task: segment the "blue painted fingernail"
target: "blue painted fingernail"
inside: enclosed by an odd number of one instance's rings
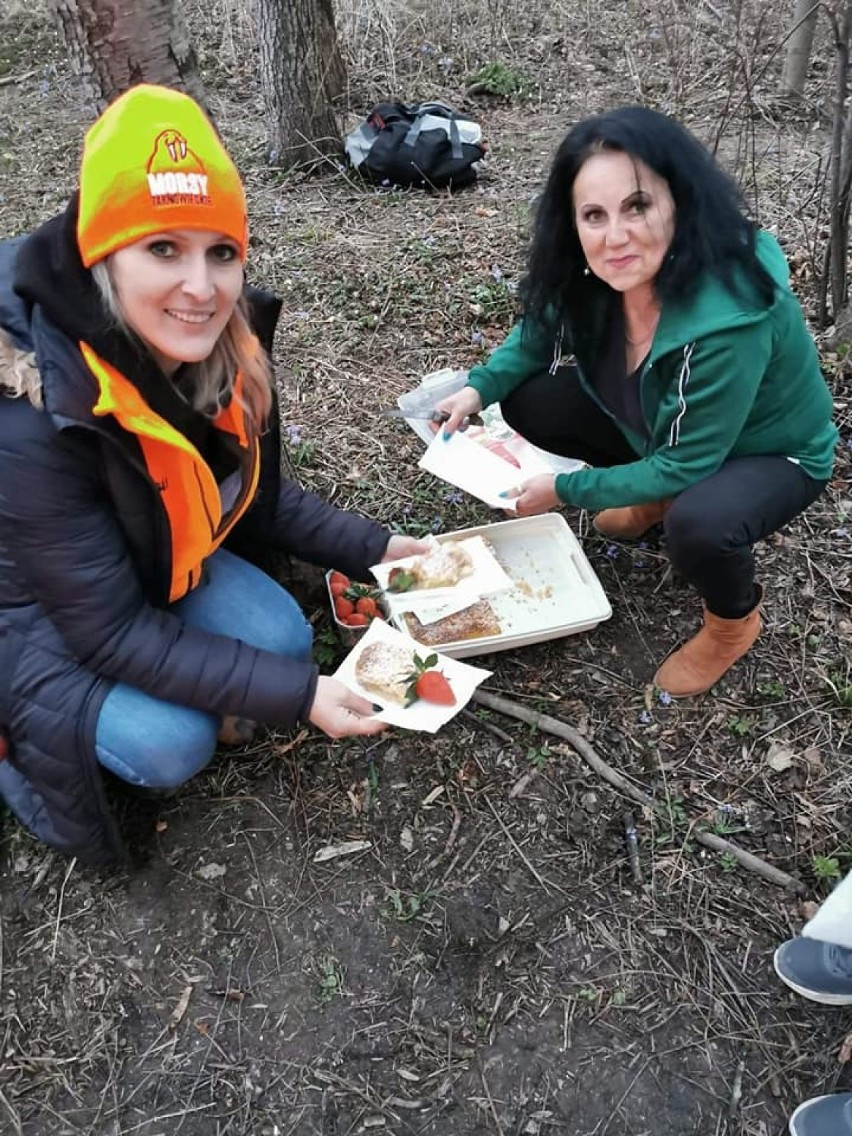
[[[509,491],[501,491],[499,494],[500,497],[504,498],[509,496]]]
[[[377,712],[382,710],[382,705],[373,703],[372,706],[373,711]]]
[[[442,437],[445,442],[449,441],[452,436],[451,432],[445,431],[444,431],[442,435]]]

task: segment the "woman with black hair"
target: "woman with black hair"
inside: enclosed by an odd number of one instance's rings
[[[549,452],[585,460],[587,469],[531,478],[511,496],[518,515],[538,514],[563,504],[600,511],[594,521],[597,532],[614,539],[634,539],[662,521],[672,564],[696,589],[704,604],[704,623],[697,635],[667,658],[654,677],[657,686],[681,698],[707,691],[751,647],[759,634],[761,589],[754,579],[753,545],[797,516],[821,493],[830,477],[837,431],[832,421],[832,401],[798,302],[789,288],[787,265],[777,241],[746,218],[738,189],[705,148],[678,122],[644,107],[623,107],[582,121],[569,132],[558,150],[538,209],[522,298],[523,318],[485,364],[471,369],[465,389],[437,404],[449,417],[443,430],[448,437],[468,415],[499,401],[505,419],[525,438]]]

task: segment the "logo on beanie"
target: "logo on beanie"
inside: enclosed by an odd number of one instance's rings
[[[208,191],[208,178],[202,161],[189,147],[185,137],[174,128],[160,132],[155,141],[153,151],[147,163],[147,179],[153,205],[177,205],[212,204]]]

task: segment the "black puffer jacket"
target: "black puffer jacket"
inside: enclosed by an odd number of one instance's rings
[[[28,288],[21,289],[21,263],[33,250],[21,241],[0,242],[0,324],[17,349],[34,352],[42,386],[43,410],[24,399],[0,396],[0,725],[11,739],[11,757],[0,765],[0,790],[39,838],[90,863],[105,863],[121,855],[121,843],[105,801],[93,745],[100,707],[113,682],[122,681],[168,701],[289,728],[305,716],[314,698],[316,667],[287,660],[235,640],[187,627],[166,609],[169,551],[160,499],[130,439],[112,418],[92,415],[96,386],[76,344],[86,328],[74,337],[56,327],[67,317],[47,310],[32,293],[32,262],[27,267]],[[370,520],[337,509],[280,477],[277,432],[264,437],[260,482],[255,502],[236,527],[227,545],[243,553],[252,543],[272,546],[364,579],[367,567],[382,559],[390,533]],[[268,344],[278,309],[277,301],[253,297],[253,308]],[[73,295],[74,281],[57,293],[55,275],[69,270],[45,258],[45,295]]]

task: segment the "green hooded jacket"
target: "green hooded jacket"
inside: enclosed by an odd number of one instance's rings
[[[756,300],[750,303],[724,286],[717,278],[708,276],[685,303],[665,303],[651,349],[640,375],[640,399],[650,438],[640,438],[621,422],[615,420],[638,456],[635,461],[608,468],[586,468],[556,477],[556,490],[563,503],[595,509],[653,502],[671,497],[715,473],[728,458],[778,454],[796,462],[815,480],[830,477],[838,432],[832,421],[833,400],[820,370],[817,352],[798,302],[789,287],[789,267],[775,238],[762,231],[757,238],[757,256],[776,284],[774,300],[768,307]],[[566,381],[578,381],[608,415],[587,376],[594,374],[595,342],[572,344],[576,355],[562,360],[562,333],[533,332],[520,321],[486,363],[471,369],[467,383],[480,394],[483,407],[501,400],[533,374],[570,362],[577,366],[564,369]]]

